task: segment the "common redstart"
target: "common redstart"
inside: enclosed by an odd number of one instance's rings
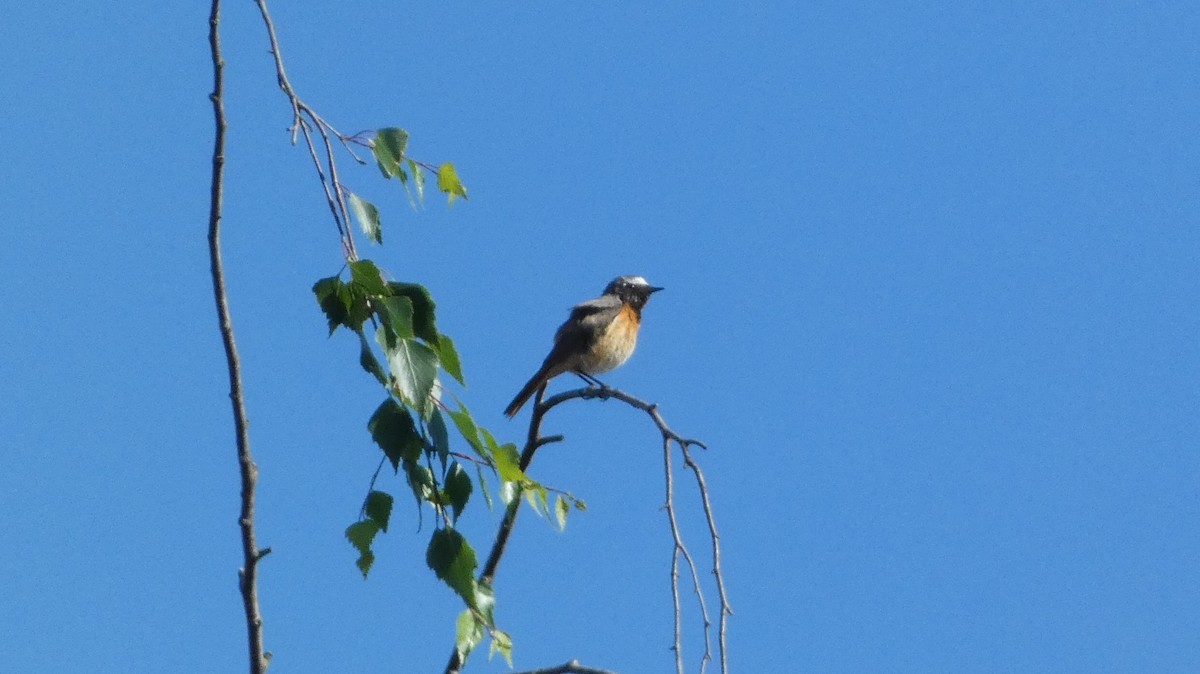
[[[512,418],[533,394],[555,376],[571,371],[592,384],[600,384],[593,375],[610,371],[626,362],[635,349],[643,309],[651,294],[664,288],[651,286],[642,276],[621,276],[609,283],[600,297],[580,304],[573,308],[569,317],[557,330],[553,347],[540,368],[508,405],[504,413]]]

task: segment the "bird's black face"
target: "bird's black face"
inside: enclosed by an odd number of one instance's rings
[[[639,310],[645,305],[650,295],[664,288],[652,286],[641,276],[622,276],[613,280],[606,288],[604,294],[611,294],[616,295],[625,303],[630,305]]]

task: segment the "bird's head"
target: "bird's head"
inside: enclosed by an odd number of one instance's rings
[[[620,276],[610,282],[605,289],[604,294],[617,296],[625,303],[630,305],[639,310],[645,305],[650,295],[664,288],[652,286],[642,276]]]

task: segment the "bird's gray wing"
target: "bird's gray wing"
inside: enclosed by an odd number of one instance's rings
[[[556,333],[554,347],[545,362],[559,362],[569,354],[581,354],[588,350],[594,340],[613,319],[623,306],[621,300],[614,296],[607,295],[575,305],[566,321],[561,325]]]

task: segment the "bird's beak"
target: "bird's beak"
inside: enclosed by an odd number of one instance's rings
[[[660,291],[664,289],[663,287],[654,287],[652,286],[648,288],[648,294],[652,294],[656,292]]]

